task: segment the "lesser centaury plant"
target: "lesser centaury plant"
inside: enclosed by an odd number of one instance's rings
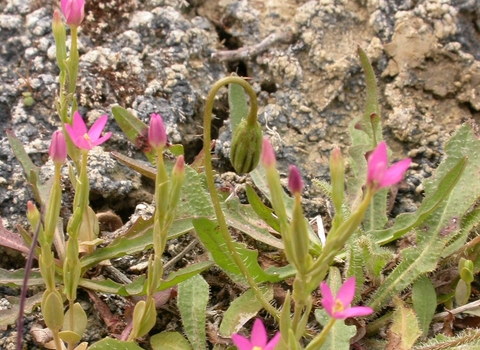
[[[177,156],[175,162],[166,161],[163,156],[167,147],[167,135],[160,115],[152,113],[149,127],[118,105],[112,108],[115,118],[129,139],[141,147],[149,160],[156,164],[156,170],[124,157],[116,156],[155,182],[155,211],[152,219],[137,221],[124,237],[120,237],[106,247],[98,247],[98,222],[89,204],[88,154],[91,149],[107,141],[112,133],[102,134],[109,117],[103,115],[88,129],[79,112],[75,95],[78,72],[78,29],[84,17],[84,0],[61,0],[61,11],[70,30],[71,46],[67,53],[67,29],[58,10],[54,12],[52,28],[56,45],[57,64],[60,70],[58,95],[56,106],[63,130],[53,133],[49,154],[55,168],[50,189],[44,190],[37,181],[39,172],[10,132],[8,135],[15,153],[22,163],[34,191],[38,207],[28,201],[27,216],[35,235],[33,239],[21,230],[25,243],[31,244],[27,272],[34,255],[38,256],[40,272],[45,288],[40,302],[46,326],[51,330],[53,339],[51,346],[57,349],[86,349],[87,343],[78,344],[88,323],[86,313],[76,299],[79,286],[100,292],[137,297],[131,323],[117,339],[107,338],[91,346],[91,350],[116,348],[139,349],[134,341],[151,334],[150,346],[156,350],[171,346],[182,350],[206,348],[206,317],[209,286],[200,274],[215,263],[245,292],[230,303],[219,328],[221,335],[232,340],[239,350],[320,350],[334,333],[349,346],[350,336],[333,331],[347,318],[366,316],[390,307],[392,298],[395,310],[373,325],[367,325],[367,332],[373,333],[391,320],[395,328],[411,322],[413,329],[399,337],[405,349],[411,347],[421,333],[427,334],[437,303],[436,291],[426,274],[434,270],[438,262],[454,254],[463,255],[457,262],[460,278],[446,302],[468,303],[475,273],[480,269],[475,245],[463,247],[469,233],[480,221],[480,210],[473,208],[480,195],[480,186],[476,186],[480,161],[476,151],[480,144],[466,125],[445,146],[447,157],[437,170],[437,176],[425,183],[425,199],[417,212],[400,215],[390,227],[385,229],[387,188],[398,184],[411,164],[411,159],[400,160],[389,167],[387,146],[382,137],[374,73],[364,53],[359,49],[360,60],[367,77],[367,106],[364,115],[352,122],[350,130],[352,137],[348,172],[340,148],[333,147],[330,157],[330,184],[315,181],[333,204],[334,216],[324,244],[319,245],[304,214],[301,202],[304,184],[297,166],[289,166],[287,187],[293,199],[287,196],[281,183],[274,150],[257,119],[258,105],[255,91],[244,79],[234,76],[224,78],[215,83],[207,96],[205,105],[203,157],[190,166],[185,164],[182,147],[169,147]],[[240,89],[240,98],[232,98],[231,115],[238,113],[235,103],[246,104],[245,90],[249,97],[251,109],[239,113],[240,117],[232,121],[231,163],[238,173],[252,173],[253,182],[271,204],[271,210],[251,187],[247,186],[248,205],[241,204],[233,195],[224,200],[215,184],[211,153],[211,123],[215,94],[227,84],[232,96],[236,88]],[[109,281],[99,282],[84,278],[85,271],[100,262],[152,247],[153,252],[148,261],[147,275],[127,285]],[[162,256],[169,238],[193,231],[208,251],[212,260],[191,265],[166,277]],[[155,295],[160,291],[179,284],[177,300],[187,340],[179,332],[167,332],[151,335],[157,316]],[[275,248],[287,261],[286,266],[264,269],[258,262],[258,251],[246,247],[232,238],[229,226]],[[75,167],[69,166],[70,179],[75,193],[71,217],[67,225],[68,239],[66,243],[59,218],[61,206],[61,170],[68,154]],[[418,249],[408,248],[401,251],[402,261],[390,272],[381,272],[392,254],[382,246],[416,230]],[[250,339],[239,334],[241,327],[262,309],[271,315],[280,329],[269,342],[265,326],[259,317],[254,321]],[[410,312],[395,296],[412,284],[412,303],[420,321],[405,322]],[[365,306],[351,307],[358,302],[365,272],[370,276],[375,289]],[[287,280],[290,284],[280,309],[273,306],[273,284]],[[333,266],[341,257],[346,263],[344,284]],[[324,328],[318,332],[310,324],[312,312]],[[322,310],[312,295],[320,287]],[[188,191],[181,191],[185,181],[190,185]],[[14,276],[2,271],[10,282]],[[323,282],[327,276],[337,284]],[[181,210],[181,225],[175,222]],[[28,273],[23,280],[25,294]],[[19,349],[22,334],[19,326]]]

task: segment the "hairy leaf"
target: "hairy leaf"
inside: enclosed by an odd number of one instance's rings
[[[157,334],[153,335],[150,339],[150,344],[153,350],[191,350],[192,348],[190,344],[180,333],[176,332],[164,332]]]
[[[400,298],[395,298],[394,304],[395,302],[396,309],[393,315],[393,322],[388,334],[388,342],[386,348],[388,350],[410,350],[417,339],[422,333],[418,325],[418,321],[415,314],[412,310],[405,307]]]
[[[209,298],[209,284],[199,275],[197,275],[181,283],[178,288],[177,304],[182,318],[182,322],[187,336],[194,349],[199,350],[206,349],[206,310]]]
[[[94,344],[87,349],[92,350],[110,350],[114,349],[131,350],[143,350],[142,348],[138,346],[135,342],[131,341],[130,342],[117,340],[118,339],[114,339],[107,337]]]
[[[427,336],[429,329],[430,324],[434,316],[437,305],[437,297],[435,289],[430,279],[426,276],[421,276],[413,285],[412,291],[412,295],[413,307],[418,318],[419,322],[419,326],[422,331],[423,336]]]

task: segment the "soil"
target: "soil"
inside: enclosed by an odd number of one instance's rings
[[[130,109],[145,123],[153,112],[160,113],[165,121],[170,142],[184,145],[187,162],[191,163],[202,147],[202,119],[206,94],[215,81],[234,72],[250,79],[259,99],[259,120],[275,148],[281,172],[284,176],[289,164],[297,165],[308,184],[303,196],[309,218],[321,215],[328,222],[328,202],[311,183],[312,179],[329,179],[328,160],[333,146],[338,145],[345,154],[350,142],[347,125],[363,112],[365,98],[365,80],[357,54],[357,45],[364,49],[372,63],[378,80],[383,135],[392,151],[391,161],[409,156],[415,161],[400,189],[392,215],[415,209],[422,197],[422,180],[429,177],[442,159],[444,144],[461,124],[480,120],[480,4],[475,1],[447,0],[390,1],[342,0],[115,0],[99,2],[86,0],[86,19],[80,30],[80,67],[78,89],[79,111],[90,124],[103,113],[111,116],[110,106],[117,104]],[[54,6],[51,0],[1,0],[0,5],[0,194],[0,216],[6,229],[15,231],[17,225],[29,228],[25,216],[27,201],[34,198],[21,167],[14,156],[5,133],[7,129],[13,130],[36,165],[41,166],[46,179],[53,166],[47,159],[51,133],[59,127],[54,101],[58,87],[58,74],[51,23]],[[109,142],[90,154],[91,204],[98,213],[112,212],[114,224],[107,220],[105,231],[116,231],[119,219],[126,223],[136,210],[148,208],[152,201],[152,182],[116,161],[109,152],[116,151],[132,157],[145,159],[135,146],[128,142],[111,117],[106,130],[114,133]],[[215,165],[220,174],[232,170],[228,158],[231,134],[228,121],[226,90],[219,93],[214,112],[217,116],[212,133],[217,140]],[[83,340],[93,342],[113,331],[105,326],[87,293],[82,291],[78,297],[89,316],[89,328]],[[212,306],[241,292],[214,268],[205,277],[212,285]],[[114,265],[128,275],[140,274],[147,255],[142,253],[117,260]],[[172,300],[165,307],[156,330],[173,329],[181,331],[180,320]],[[0,246],[0,268],[15,269],[25,266],[24,256]],[[30,330],[43,324],[39,311],[26,315],[25,346],[29,349],[40,348]],[[117,316],[129,307],[121,297],[102,294],[101,298]],[[15,325],[0,331],[0,348],[14,349]],[[0,310],[10,307],[9,297],[18,295],[18,288],[0,286]],[[186,236],[169,243],[168,260],[190,243],[193,237]],[[213,314],[208,316],[214,331],[209,332],[211,344],[228,344],[228,340],[215,338],[214,328],[218,323]],[[199,246],[184,257],[182,265],[194,260],[204,253]],[[227,60],[224,51],[251,48],[248,55],[235,54]],[[23,93],[30,93],[36,103],[27,107]],[[223,177],[226,182],[246,181],[230,174]],[[274,42],[258,47],[270,34]],[[62,215],[68,218],[71,208],[67,205]],[[65,202],[71,201],[66,188]],[[65,168],[65,184],[69,173]]]

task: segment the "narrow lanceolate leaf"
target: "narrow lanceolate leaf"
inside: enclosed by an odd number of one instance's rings
[[[419,328],[417,319],[414,312],[404,306],[400,298],[396,298],[394,302],[396,307],[395,311],[393,314],[392,325],[388,333],[388,342],[386,348],[388,350],[408,350],[412,349],[413,345],[422,332]]]
[[[122,130],[126,137],[142,151],[146,156],[150,162],[154,163],[155,159],[155,154],[154,150],[150,146],[148,140],[148,126],[126,109],[116,105],[112,107],[112,113],[115,119]]]
[[[242,119],[247,117],[249,110],[245,93],[243,87],[237,84],[229,84],[228,89],[228,99],[230,112],[230,116],[232,132],[233,133],[238,125]]]
[[[38,182],[40,172],[40,168],[34,165],[24,148],[22,142],[16,137],[15,133],[11,130],[7,130],[6,134],[13,152],[15,156],[20,163],[31,186],[34,193],[35,199],[38,203],[47,203],[48,193],[47,187],[48,188],[47,184],[43,185]]]
[[[202,243],[210,253],[217,264],[236,282],[242,284],[246,284],[246,281],[237,265],[235,263],[231,254],[228,250],[222,234],[219,230],[216,222],[203,218],[192,220],[197,234]],[[263,270],[258,263],[258,251],[248,249],[242,244],[238,243],[234,243],[237,252],[240,256],[250,273],[254,278],[257,283],[268,282],[279,282],[281,279],[278,269],[275,273],[269,273]]]
[[[164,332],[154,335],[150,339],[150,344],[153,350],[191,350],[192,348],[190,344],[180,333],[176,332]]]
[[[23,269],[12,271],[0,268],[0,285],[8,286],[13,287],[22,287],[25,276],[25,270]],[[40,273],[40,272],[31,271],[29,276],[28,285],[29,286],[45,285],[45,282]]]
[[[206,309],[209,298],[209,286],[205,280],[200,275],[196,275],[188,280],[181,283],[178,288],[177,304],[181,315],[185,332],[193,348],[197,350],[206,349]]]
[[[480,141],[476,138],[469,124],[461,127],[445,146],[446,158],[439,166],[434,176],[425,182],[425,189],[426,197],[429,197],[439,189],[446,178],[456,186],[450,191],[425,220],[416,228],[417,236],[417,246],[405,249],[401,252],[402,261],[388,277],[373,296],[369,306],[377,311],[384,307],[389,300],[396,294],[400,292],[412,283],[420,276],[435,269],[445,247],[453,236],[460,230],[460,224],[464,216],[477,201],[480,197],[480,183],[478,179],[478,170],[480,166]]]
[[[435,290],[431,281],[427,276],[421,276],[413,285],[412,291],[412,295],[413,307],[418,318],[419,326],[422,331],[423,336],[427,336],[429,329],[430,324],[433,318],[437,305],[437,298]]]
[[[219,329],[219,333],[222,337],[229,338],[235,333],[237,333],[243,326],[243,325],[256,315],[263,307],[262,303],[256,297],[254,292],[250,289],[249,289],[231,303],[224,315]],[[267,302],[273,300],[273,290],[272,286],[265,286],[259,286]]]

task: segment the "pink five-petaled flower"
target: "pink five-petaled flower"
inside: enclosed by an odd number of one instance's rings
[[[404,159],[394,164],[388,168],[387,146],[385,142],[383,141],[378,144],[376,149],[372,152],[368,160],[368,172],[367,185],[376,190],[393,185],[401,181],[404,174],[411,164],[411,158]]]
[[[80,114],[76,111],[73,117],[73,125],[65,124],[66,130],[72,141],[78,148],[88,150],[105,142],[111,137],[112,133],[110,131],[100,138],[100,136],[106,124],[108,117],[107,115],[103,115],[98,119],[95,122],[87,133],[87,127]]]
[[[62,132],[58,130],[54,132],[52,136],[52,140],[49,149],[49,154],[55,164],[62,164],[65,162],[67,154],[67,150],[65,138]]]
[[[82,21],[83,21],[84,17],[84,8],[85,0],[61,0],[61,8],[66,20],[67,25],[79,26]]]
[[[330,288],[325,282],[322,282],[320,286],[321,292],[323,297],[321,303],[330,316],[338,320],[342,320],[351,317],[365,316],[374,312],[370,307],[350,307],[350,305],[353,300],[355,293],[355,277],[351,277],[345,281],[337,293],[336,297],[334,297]]]
[[[281,336],[279,332],[269,341],[265,327],[261,319],[256,319],[253,326],[250,340],[238,334],[233,334],[232,339],[235,344],[239,350],[273,350],[279,341]]]
[[[150,125],[148,131],[148,139],[151,146],[155,148],[165,147],[167,141],[167,137],[166,132],[161,116],[158,114],[153,113],[151,116]]]

